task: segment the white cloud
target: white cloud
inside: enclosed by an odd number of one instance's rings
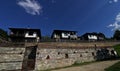
[[[109,3],[116,3],[120,0],[109,0]]]
[[[118,2],[118,0],[113,0],[113,2]]]
[[[34,15],[40,15],[40,12],[42,12],[42,6],[35,0],[19,0],[17,4],[25,9],[27,13]]]
[[[115,30],[120,30],[120,12],[116,17],[115,22],[112,24],[108,25],[109,28],[112,27],[112,31]]]
[[[120,13],[116,16],[115,21],[113,24],[108,25],[109,28],[112,28],[112,31],[116,30],[120,30]],[[113,0],[109,0],[109,3],[118,3],[118,1],[120,1],[120,0]]]

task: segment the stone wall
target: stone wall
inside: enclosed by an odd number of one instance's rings
[[[23,69],[29,69],[31,67],[36,70],[44,70],[49,69],[62,67],[69,66],[75,63],[80,63],[87,62],[109,58],[111,55],[111,50],[115,50],[111,47],[114,45],[119,44],[119,42],[115,43],[109,42],[96,42],[78,43],[73,42],[75,43],[69,42],[71,43],[61,42],[51,42],[47,43],[48,42],[44,43],[28,43],[24,45],[26,46],[11,47],[13,46],[5,47],[0,46],[0,71],[5,70],[18,70],[22,69],[23,71],[27,71]],[[103,55],[102,55],[97,52],[102,52]],[[31,64],[35,64],[33,66],[29,65]],[[107,53],[108,54],[104,53],[105,50]],[[37,50],[37,52],[35,48],[36,46]],[[33,62],[29,62],[31,61],[31,58]],[[35,57],[35,61],[34,59]]]
[[[24,56],[25,48],[19,47],[0,47],[0,71],[5,70],[20,70],[22,68],[22,64]]]
[[[69,66],[75,63],[80,63],[94,61],[98,59],[96,58],[100,56],[97,56],[97,51],[103,49],[105,49],[103,48],[93,48],[95,47],[91,48],[42,48],[38,47],[36,57],[37,55],[36,62],[36,70],[44,70],[53,68],[57,68],[62,67]],[[109,51],[109,55],[110,53],[110,51],[114,49],[112,48],[105,48],[106,49]]]

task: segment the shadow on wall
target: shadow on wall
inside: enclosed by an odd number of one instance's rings
[[[96,55],[95,57],[97,61],[104,60],[116,59],[119,58],[119,57],[116,51],[114,50],[109,50],[106,48],[101,49],[97,50]]]

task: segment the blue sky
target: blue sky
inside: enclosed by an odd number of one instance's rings
[[[41,29],[42,35],[51,35],[51,34],[54,29],[67,30],[78,31],[78,35],[81,35],[87,32],[100,32],[104,33],[107,37],[111,37],[116,29],[120,29],[120,23],[119,25],[120,19],[120,0],[0,0],[0,28],[1,28],[7,31],[9,27],[26,28],[34,28]]]

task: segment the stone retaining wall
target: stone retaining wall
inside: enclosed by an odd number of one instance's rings
[[[97,53],[96,55],[97,51],[97,50],[101,50],[103,48],[95,48],[97,49],[93,48],[76,48],[78,49],[74,48],[70,49],[71,48],[66,49],[64,48],[40,48],[40,46],[37,50],[37,52],[36,57],[37,55],[36,62],[36,70],[44,70],[48,69],[55,68],[63,67],[71,65],[77,62],[78,63],[88,62],[98,60],[96,59]],[[109,52],[110,55],[110,51],[114,49],[112,48],[106,48]]]
[[[19,47],[0,47],[0,71],[5,70],[20,70],[22,68],[22,64],[24,56],[25,48]]]
[[[34,44],[32,43],[32,44],[31,43],[29,44],[29,43],[25,44],[25,46],[22,47],[22,46],[19,46],[19,47],[11,47],[9,46],[9,47],[0,47],[0,71],[2,71],[2,70],[19,70],[22,69],[22,64],[24,64],[23,66],[23,68],[27,69],[27,66],[28,68],[32,66],[29,66],[29,63],[31,63],[32,64],[32,62],[29,61],[31,59],[29,59],[29,56],[30,58],[33,58],[33,56],[35,56],[35,60],[33,59],[32,61],[33,61],[33,64],[34,64],[33,67],[34,70],[36,71],[38,71],[38,70],[46,70],[46,69],[51,69],[51,68],[59,68],[59,67],[65,67],[65,66],[69,66],[75,63],[91,62],[90,61],[100,60],[105,58],[108,58],[111,57],[112,54],[111,54],[111,50],[114,50],[112,47],[113,45],[119,44],[119,42],[112,43],[112,42],[105,42],[105,43],[102,43],[102,42],[99,43],[97,42],[96,44],[95,42],[89,43],[66,43],[66,42],[56,42],[56,43],[52,42],[51,43],[34,43]],[[101,52],[101,51],[103,52],[102,54],[104,55],[101,55],[98,52]],[[33,49],[34,47],[37,47],[37,51],[35,49]],[[104,53],[104,51],[107,51],[107,54]],[[34,69],[34,65],[35,65],[35,69]],[[24,63],[26,63],[26,65]],[[24,65],[26,66],[24,67]],[[26,62],[29,62],[29,63]],[[35,64],[34,64],[35,61]]]

